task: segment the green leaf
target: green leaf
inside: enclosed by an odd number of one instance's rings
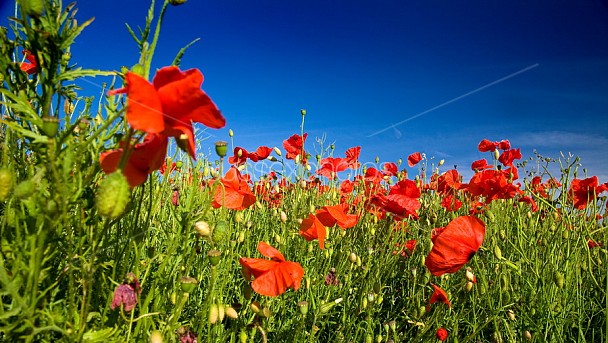
[[[83,336],[83,342],[92,343],[99,342],[103,342],[118,332],[117,328],[113,327],[109,327],[111,328],[107,328],[100,330],[94,331],[90,331],[86,332]]]
[[[181,48],[176,56],[173,61],[171,65],[173,66],[177,66],[179,67],[182,58],[186,50],[190,47],[195,43],[201,39],[199,38],[197,38],[191,42],[182,48]]]

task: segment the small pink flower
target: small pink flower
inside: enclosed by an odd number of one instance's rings
[[[141,292],[141,287],[137,278],[134,273],[127,273],[125,281],[120,285],[116,288],[112,302],[111,309],[113,310],[123,305],[126,312],[130,312],[136,305],[138,300],[138,296]]]

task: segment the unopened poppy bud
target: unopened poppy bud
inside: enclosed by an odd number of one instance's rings
[[[48,137],[54,137],[57,135],[59,127],[59,118],[58,118],[51,116],[44,116],[42,119],[42,126],[41,128],[44,134]]]
[[[218,321],[219,317],[219,310],[218,305],[214,303],[215,304],[211,304],[209,309],[208,320],[209,324],[214,324]]]
[[[228,223],[222,220],[217,222],[214,229],[213,230],[212,238],[215,243],[218,243],[223,242],[228,240],[230,232]]]
[[[243,153],[242,149],[239,149],[237,152],[237,156],[240,157],[242,157]]]
[[[187,2],[187,0],[169,0],[169,3],[174,6],[178,6],[183,4]]]
[[[234,135],[234,133],[232,129],[229,129],[229,133],[228,131],[229,137],[233,137]]]
[[[175,163],[175,167],[178,169],[182,168],[183,165],[183,161],[176,161]]]
[[[278,147],[274,147],[273,149],[275,153],[279,156],[282,156],[282,152],[281,151]]]
[[[132,66],[130,71],[135,74],[143,77],[145,72],[144,67],[144,66],[138,63]]]
[[[163,339],[161,331],[155,330],[150,334],[150,343],[163,343]]]
[[[396,322],[393,320],[392,320],[388,322],[389,327],[394,333],[396,330]]]
[[[524,335],[527,341],[531,341],[532,339],[532,333],[531,335],[530,331],[526,330]]]
[[[99,185],[98,192],[96,199],[96,205],[98,213],[103,217],[110,219],[114,219],[120,217],[124,212],[130,200],[130,195],[131,191],[127,180],[120,170],[118,170],[106,176]]]
[[[379,158],[377,155],[375,158],[375,162],[376,164],[379,163]]]
[[[362,309],[366,309],[368,305],[368,301],[367,297],[363,297],[362,299],[361,306]]]
[[[360,257],[358,256],[356,256],[356,263],[358,267],[361,267],[362,265],[362,261]]]
[[[471,282],[475,282],[476,281],[476,277],[475,276],[470,269],[471,268],[467,268],[466,273],[465,271],[465,276],[467,280]]]
[[[225,306],[222,304],[217,304],[218,310],[218,319],[221,323],[225,317]]]
[[[375,301],[375,297],[374,293],[369,293],[368,292],[367,297],[368,302],[373,302]]]
[[[210,227],[208,223],[204,221],[197,221],[194,226],[197,234],[197,235],[201,237],[210,237],[212,232]]]
[[[325,314],[329,312],[333,307],[341,302],[342,302],[343,298],[338,298],[333,301],[323,304],[319,307],[319,313],[321,314]]]
[[[307,301],[301,301],[297,303],[298,306],[301,314],[305,316],[308,313],[309,305]]]
[[[75,109],[75,105],[70,101],[67,98],[64,102],[64,113],[67,115],[72,115]]]
[[[465,286],[465,290],[466,288],[467,292],[470,292],[471,291],[474,285],[474,283],[470,281],[467,281],[466,285]]]
[[[294,160],[296,164],[300,163],[301,158],[300,155],[298,155],[294,158],[296,159]]]
[[[186,293],[192,293],[192,292],[198,284],[198,282],[195,278],[189,277],[182,277],[181,279],[180,277],[180,282],[182,291]]]
[[[261,311],[261,306],[259,302],[257,301],[255,301],[250,304],[250,308],[255,314],[259,314]]]
[[[306,164],[305,168],[306,168],[307,171],[311,171],[312,168],[310,164]]]
[[[494,254],[497,259],[501,260],[503,259],[502,252],[499,246],[497,245],[495,245],[494,248]]]
[[[494,159],[497,160],[499,159],[500,155],[500,153],[498,149],[495,149],[493,152]]]
[[[221,256],[221,252],[219,250],[213,249],[208,252],[208,258],[212,266],[216,266],[219,264]]]
[[[507,316],[510,320],[515,321],[516,317],[514,311],[512,310],[508,310],[507,312]]]
[[[563,273],[555,271],[553,275],[553,279],[555,283],[558,288],[563,288],[564,284],[564,277]]]
[[[245,328],[242,328],[239,334],[239,339],[240,343],[247,343],[248,341],[248,335]]]
[[[354,252],[349,254],[348,259],[351,263],[355,264],[357,260],[357,256]]]
[[[71,53],[69,52],[64,52],[61,57],[61,63],[65,68],[69,62],[71,58]]]
[[[225,309],[225,314],[228,318],[233,319],[238,319],[238,313],[235,308],[231,306],[227,306]]]
[[[306,109],[301,109],[300,112],[302,116],[305,116],[307,112]]]
[[[249,283],[245,283],[243,286],[243,294],[244,298],[248,301],[252,298],[253,292],[251,285]]]
[[[188,153],[189,138],[187,134],[180,134],[178,138],[177,136],[175,140],[179,148],[183,151],[187,153]]]
[[[445,161],[446,160],[442,159],[438,162],[438,166],[442,166],[445,162]]]
[[[0,201],[4,201],[8,199],[11,194],[12,193],[15,181],[14,173],[10,169],[6,167],[2,167],[0,170]]]

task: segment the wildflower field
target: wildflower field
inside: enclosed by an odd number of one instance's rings
[[[495,141],[480,136],[477,148],[487,158],[471,162],[472,177],[465,179],[461,173],[414,151],[399,162],[359,162],[360,146],[337,152],[332,145],[317,147],[322,153],[313,156],[305,125],[306,111],[301,109],[302,125],[275,146],[239,146],[238,133],[218,142],[196,141],[194,129],[230,127],[230,120],[203,90],[203,71],[179,66],[186,47],[155,71],[151,66],[164,14],[185,1],[166,0],[158,14],[152,4],[143,29],[130,31],[141,53],[138,64],[115,72],[77,68],[69,47],[90,22],[78,17],[76,5],[54,0],[20,0],[9,27],[0,27],[1,160],[0,175],[0,342],[578,342],[606,342],[608,331],[608,275],[606,214],[608,183],[579,170],[577,157],[526,157],[503,136]],[[80,94],[79,79],[102,75],[111,81],[100,95]],[[409,176],[405,164],[419,172]],[[216,151],[208,156],[200,150]]]

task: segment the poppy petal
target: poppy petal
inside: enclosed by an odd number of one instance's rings
[[[485,224],[478,218],[471,216],[462,216],[456,218],[449,223],[433,240],[434,245],[425,262],[426,266],[433,275],[440,276],[446,273],[453,273],[457,271],[469,261],[479,248],[483,241],[485,233]]]
[[[126,76],[127,90],[127,121],[133,129],[144,131],[148,133],[161,133],[165,128],[163,116],[163,108],[159,97],[153,85],[137,74],[129,72]]]

